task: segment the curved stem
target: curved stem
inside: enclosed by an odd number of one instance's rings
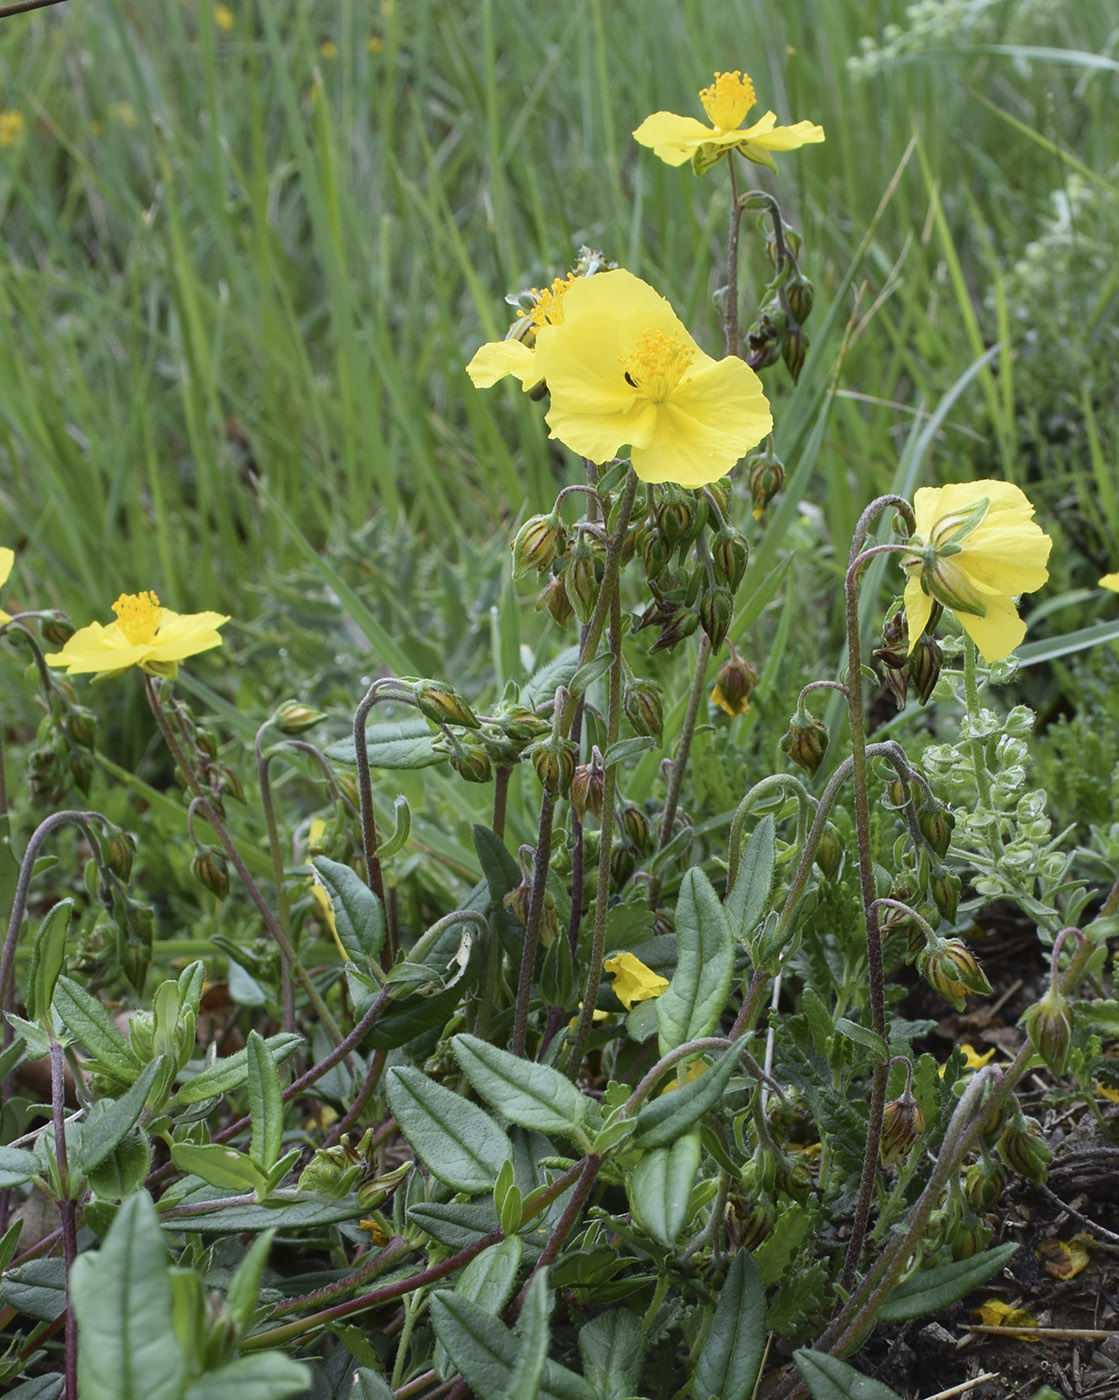
[[[790,789],[797,802],[801,813],[813,810],[815,800],[808,792],[803,782],[794,774],[779,773],[767,776],[752,786],[739,803],[732,818],[728,840],[728,856],[727,889],[732,890],[736,882],[741,858],[742,830],[749,813],[766,798],[771,790]]]

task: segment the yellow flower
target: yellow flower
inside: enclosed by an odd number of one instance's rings
[[[686,487],[700,487],[723,476],[772,429],[772,418],[759,378],[742,360],[731,356],[717,362],[701,351],[666,301],[648,284],[620,268],[577,280],[563,293],[562,322],[541,328],[536,337],[534,373],[547,383],[552,403],[547,418],[552,437],[594,462],[608,461],[628,443],[634,472],[645,482],[674,482]]]
[[[632,953],[622,952],[605,961],[604,970],[614,976],[612,990],[628,1012],[636,1004],[659,996],[669,987],[669,981],[654,972]]]
[[[0,587],[6,582],[13,568],[15,558],[13,549],[0,547]],[[0,624],[6,624],[12,620],[10,615],[0,609]]]
[[[384,48],[384,39],[379,35],[371,35],[366,42],[366,46],[369,53],[375,55],[380,54]]]
[[[548,289],[532,288],[528,295],[532,305],[518,310],[517,317],[504,340],[482,344],[467,366],[467,372],[476,388],[488,388],[509,374],[516,377],[526,392],[532,391],[542,381],[535,365],[534,349],[539,331],[545,327],[562,324],[564,317],[562,304],[566,291],[576,280],[576,274],[564,278],[556,278]]]
[[[991,1049],[981,1056],[970,1043],[964,1042],[958,1046],[964,1058],[964,1070],[974,1071],[986,1065],[995,1056],[995,1048]],[[947,1068],[947,1062],[940,1066],[938,1073],[943,1078]]]
[[[1115,592],[1119,592],[1119,573],[1111,573],[1102,577],[1099,581],[1099,586]]]
[[[658,157],[671,166],[679,166],[691,159],[695,173],[701,174],[731,150],[736,150],[747,159],[777,171],[771,152],[796,149],[805,144],[824,142],[825,134],[821,127],[805,120],[788,127],[777,125],[776,115],[769,110],[754,124],[744,129],[741,124],[756,101],[753,85],[749,77],[736,71],[729,73],[716,73],[714,84],[700,91],[699,97],[711,125],[706,126],[696,118],[660,111],[646,118],[632,134],[639,144],[651,148]]]
[[[214,612],[181,615],[161,606],[155,592],[146,591],[135,595],[122,594],[112,606],[117,620],[105,626],[95,622],[73,634],[59,652],[47,655],[44,659],[52,666],[66,668],[68,674],[90,673],[116,674],[135,666],[154,676],[175,677],[181,659],[222,644],[217,629],[231,619]]]
[[[216,3],[213,8],[213,16],[216,26],[224,32],[231,32],[235,25],[235,17],[229,6],[223,3]]]
[[[9,109],[0,112],[0,147],[7,148],[15,147],[22,141],[25,131],[25,119],[22,111]]]
[[[320,43],[320,52],[323,57],[330,59],[336,57],[338,52],[337,46],[333,41],[327,40]]]
[[[1046,567],[1052,542],[1032,518],[1035,509],[1019,487],[992,479],[918,490],[914,498],[915,532],[907,544],[910,552],[903,565],[909,576],[904,595],[911,651],[922,634],[937,602],[952,611],[986,660],[991,663],[1007,656],[1022,641],[1026,630],[1015,606],[1015,596],[1039,589],[1049,579]]]
[[[128,101],[121,101],[110,104],[108,110],[108,116],[112,119],[116,120],[126,127],[135,128],[139,123],[133,106]]]

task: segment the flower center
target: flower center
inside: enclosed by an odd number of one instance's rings
[[[576,274],[565,278],[556,277],[549,288],[541,289],[533,288],[531,294],[533,301],[531,308],[518,310],[518,317],[527,318],[535,328],[562,324],[564,319],[562,304],[564,294],[576,280]]]
[[[643,331],[632,352],[620,360],[624,368],[626,382],[633,388],[655,402],[663,402],[685,375],[694,357],[694,350],[678,335],[668,334],[662,329],[648,329]]]
[[[163,610],[156,595],[152,590],[133,595],[122,594],[112,606],[117,618],[117,626],[131,644],[136,645],[153,643]]]
[[[751,79],[746,75],[736,71],[729,73],[716,73],[714,84],[700,91],[699,96],[704,109],[713,126],[720,131],[730,131],[740,126],[748,111],[755,105],[756,97]]]

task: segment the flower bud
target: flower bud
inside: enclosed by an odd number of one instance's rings
[[[953,1232],[951,1240],[951,1252],[954,1262],[970,1258],[986,1249],[990,1244],[993,1237],[992,1230],[974,1217],[969,1216],[960,1221]]]
[[[1073,1023],[1073,1007],[1068,998],[1062,994],[1058,986],[1051,986],[1044,996],[1026,1011],[1022,1018],[1030,1041],[1036,1051],[1055,1074],[1063,1074],[1067,1069],[1072,1045]]]
[[[521,705],[513,705],[501,711],[498,717],[502,733],[514,744],[524,744],[540,737],[551,729],[549,721],[528,707]]]
[[[205,848],[196,852],[191,864],[192,873],[210,892],[220,899],[225,897],[229,892],[230,884],[226,860],[223,854],[215,848]]]
[[[482,783],[489,782],[492,777],[492,765],[489,755],[480,743],[459,744],[450,755],[451,766],[465,781]]]
[[[537,775],[544,788],[554,795],[562,795],[568,791],[576,766],[576,754],[574,746],[553,736],[537,742],[529,751]]]
[[[780,741],[781,750],[795,763],[806,770],[810,776],[816,774],[828,747],[829,737],[827,729],[819,719],[804,712],[797,712],[791,720],[787,731]]]
[[[423,715],[435,724],[453,724],[473,729],[480,728],[480,722],[468,704],[446,683],[424,679],[414,682],[413,694],[418,707]]]
[[[912,1094],[908,1091],[900,1097],[886,1104],[883,1110],[883,1123],[880,1141],[880,1154],[883,1164],[888,1164],[899,1157],[907,1156],[924,1131],[924,1120],[922,1112]]]
[[[814,288],[812,282],[798,272],[792,275],[784,287],[786,301],[795,320],[802,326],[807,319],[814,305]]]
[[[68,763],[71,779],[75,786],[83,795],[88,794],[93,776],[93,764],[86,751],[75,749],[70,752]]]
[[[950,924],[955,922],[961,890],[961,880],[954,872],[943,866],[937,866],[931,873],[929,879],[929,891],[943,919]]]
[[[40,620],[41,633],[44,640],[54,646],[61,647],[73,636],[76,630],[66,615],[60,612],[56,612]]]
[[[695,631],[699,624],[699,615],[694,609],[677,609],[665,621],[657,638],[650,649],[650,654],[672,649]]]
[[[795,385],[797,383],[804,364],[810,340],[801,327],[790,325],[785,334],[781,349],[782,357]]]
[[[730,661],[724,664],[717,673],[715,686],[710,697],[711,702],[733,718],[744,714],[749,710],[749,698],[757,682],[757,674],[754,668],[735,653]]]
[[[565,628],[574,616],[574,610],[571,605],[563,577],[558,575],[552,575],[537,598],[536,607],[538,611],[547,611],[560,628]]]
[[[839,872],[843,854],[843,844],[835,826],[830,822],[826,824],[816,848],[815,861],[821,872],[829,879],[835,879]]]
[[[725,584],[732,594],[736,593],[745,575],[749,558],[749,548],[747,540],[738,531],[728,528],[721,528],[711,546],[712,560],[716,577],[721,582]]]
[[[289,699],[281,703],[276,710],[272,720],[273,726],[286,736],[296,736],[305,732],[327,718],[326,713],[295,699]]]
[[[760,520],[771,501],[781,489],[785,480],[785,471],[782,463],[770,453],[758,460],[750,470],[749,482],[755,520]]]
[[[114,827],[103,837],[102,848],[104,859],[110,870],[122,881],[127,881],[131,872],[135,843],[135,837],[119,828]]]
[[[956,819],[943,803],[925,793],[924,798],[917,811],[917,821],[919,829],[935,855],[942,858],[947,853]]]
[[[623,693],[623,710],[636,735],[653,737],[659,744],[663,728],[663,707],[659,691],[651,681],[638,678],[626,684]]]
[[[576,766],[571,780],[570,791],[570,801],[579,821],[583,822],[588,809],[597,820],[601,819],[603,805],[605,772],[601,752],[594,745],[590,762]]]
[[[951,938],[929,946],[917,957],[917,969],[933,989],[954,1005],[957,1011],[963,1010],[966,994],[989,995],[992,989],[973,953],[960,938]]]
[[[972,1165],[965,1172],[963,1187],[964,1195],[970,1206],[977,1211],[984,1211],[991,1208],[999,1198],[1005,1185],[1006,1177],[1005,1171],[1001,1165],[988,1157],[984,1157]]]
[[[627,804],[620,809],[619,818],[626,839],[638,852],[644,851],[648,846],[650,834],[648,820],[643,810],[634,804]]]
[[[213,771],[217,781],[211,784],[215,795],[220,798],[227,795],[233,800],[245,805],[246,799],[243,787],[235,770],[226,764],[216,764]]]
[[[998,1141],[997,1150],[1000,1157],[1010,1169],[1038,1184],[1045,1184],[1052,1154],[1043,1137],[1040,1123],[1020,1114],[1004,1130]]]
[[[587,541],[581,537],[572,549],[563,575],[570,603],[581,623],[587,623],[594,611],[599,591],[599,580],[597,563],[593,550]]]
[[[90,749],[94,747],[97,719],[94,712],[83,706],[73,705],[68,708],[65,720],[65,729],[70,739],[81,747]]]
[[[918,640],[910,656],[910,675],[917,691],[919,700],[922,705],[926,704],[931,696],[939,678],[943,658],[940,646],[936,639],[926,632]]]
[[[713,650],[721,646],[726,637],[733,614],[733,597],[727,588],[712,588],[704,591],[699,603],[699,618]]]
[[[682,495],[678,495],[673,498],[665,500],[657,510],[657,525],[670,553],[675,547],[688,533],[692,526],[695,508],[693,499]]]
[[[658,579],[667,567],[671,554],[670,548],[661,531],[657,525],[644,524],[638,528],[634,538],[634,550],[641,556],[647,578]]]
[[[637,855],[633,848],[625,843],[619,843],[614,846],[611,852],[611,879],[614,890],[620,890],[630,878],[636,869],[637,861]]]
[[[520,528],[512,543],[512,571],[514,580],[533,569],[542,572],[548,568],[558,553],[562,553],[566,546],[566,532],[560,516],[554,511],[548,515],[533,515]]]

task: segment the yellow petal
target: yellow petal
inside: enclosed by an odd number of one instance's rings
[[[1099,586],[1115,592],[1119,592],[1119,573],[1111,573],[1102,577],[1099,581]]]
[[[909,651],[913,649],[928,624],[934,606],[932,598],[922,590],[919,574],[916,570],[908,579],[904,592],[904,599],[909,639]]]
[[[13,550],[5,547],[0,549],[0,587],[6,582],[14,565],[15,554]]]
[[[150,658],[163,662],[177,661],[222,644],[222,639],[217,630],[231,619],[227,616],[211,612],[183,615],[164,608],[154,641],[149,648]]]
[[[1023,1309],[1019,1309],[997,1299],[987,1299],[973,1314],[976,1321],[984,1325],[1011,1328],[1036,1328],[1037,1322],[1033,1315]],[[1025,1340],[1036,1341],[1038,1338],[1029,1338]]]
[[[525,388],[530,388],[540,377],[536,370],[534,352],[518,340],[504,340],[482,344],[465,368],[476,388],[488,388],[510,374],[516,377]]]
[[[1045,1271],[1053,1277],[1064,1280],[1073,1278],[1087,1266],[1091,1258],[1088,1246],[1090,1242],[1087,1236],[1079,1234],[1068,1240],[1054,1239],[1044,1241],[1038,1250],[1039,1256],[1043,1259]]]
[[[714,129],[692,117],[682,116],[666,111],[659,111],[646,118],[633,133],[633,137],[639,144],[652,149],[661,160],[672,166],[679,166],[689,160],[696,147],[712,141],[715,135]]]
[[[604,961],[604,970],[614,976],[612,990],[628,1012],[637,1003],[660,996],[669,987],[669,981],[654,972],[632,953],[624,952]]]
[[[44,659],[51,667],[66,667],[68,675],[122,670],[138,664],[151,651],[148,643],[130,643],[115,623],[105,626],[95,622],[73,633],[59,652],[45,655]]]
[[[809,121],[801,121],[789,126],[777,126],[775,113],[767,112],[756,124],[736,134],[741,141],[769,150],[782,151],[797,149],[806,144],[823,142],[826,138],[823,128]]]
[[[956,614],[965,631],[972,639],[985,661],[991,663],[1004,659],[1020,644],[1026,634],[1026,625],[1019,616],[1013,598],[994,598],[989,601],[986,617],[981,617],[963,612]]]

